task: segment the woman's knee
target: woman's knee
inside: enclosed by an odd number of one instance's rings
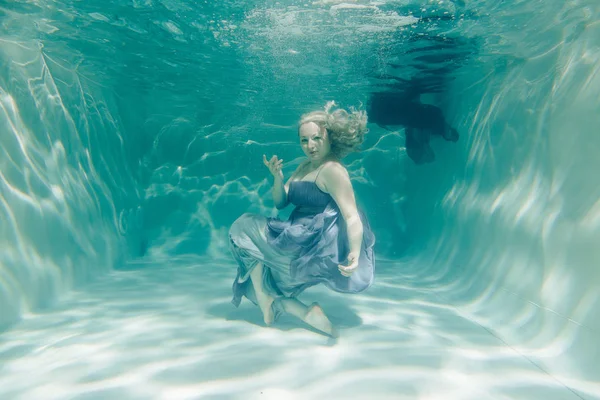
[[[237,218],[232,224],[229,230],[229,236],[235,236],[247,230],[253,223],[254,218],[254,214],[250,213],[244,213]]]

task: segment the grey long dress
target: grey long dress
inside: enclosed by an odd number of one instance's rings
[[[287,220],[265,217],[261,215],[246,213],[239,217],[230,228],[229,234],[231,251],[238,264],[237,275],[233,284],[233,297],[232,302],[237,308],[243,296],[257,304],[249,274],[259,262],[264,263],[263,276],[263,286],[268,293],[275,298],[273,308],[275,319],[281,314],[282,308],[278,300],[284,297],[294,297],[307,288],[317,284],[322,283],[334,291],[346,293],[356,293],[367,289],[374,280],[375,261],[373,248],[375,239],[364,213],[359,208],[359,213],[363,226],[363,238],[359,261],[359,268],[349,277],[342,276],[337,265],[345,263],[349,251],[346,224],[336,203],[330,195],[320,190],[314,181],[291,181],[288,192],[288,201],[296,206]]]

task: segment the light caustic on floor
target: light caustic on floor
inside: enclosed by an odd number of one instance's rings
[[[341,337],[335,341],[309,330],[299,322],[285,316],[271,328],[264,328],[259,310],[247,301],[237,310],[230,302],[231,286],[235,266],[228,263],[188,259],[163,263],[144,263],[112,274],[83,289],[71,293],[56,309],[28,317],[0,338],[0,398],[23,399],[103,399],[107,398],[136,399],[256,398],[317,399],[387,399],[575,399],[579,397],[510,348],[484,328],[460,316],[455,309],[443,303],[430,291],[398,276],[399,269],[380,263],[377,283],[362,295],[339,295],[322,288],[313,288],[302,295],[306,301],[319,301],[341,329]]]

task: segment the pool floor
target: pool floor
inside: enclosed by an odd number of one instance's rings
[[[375,285],[361,295],[341,295],[320,287],[310,289],[300,297],[306,302],[319,301],[332,320],[340,326],[341,336],[336,340],[322,336],[290,317],[284,316],[272,327],[263,327],[259,309],[245,300],[237,310],[230,302],[235,266],[231,263],[203,258],[183,258],[166,261],[142,261],[127,266],[65,296],[57,307],[25,318],[10,330],[0,335],[0,399],[334,399],[525,399],[566,400],[583,398],[537,367],[480,325],[464,317],[453,307],[443,303],[430,291],[398,273],[402,269],[381,261]]]

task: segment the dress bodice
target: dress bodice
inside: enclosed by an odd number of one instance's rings
[[[288,193],[288,198],[289,202],[296,206],[303,207],[324,207],[333,199],[329,194],[322,191],[314,181],[292,181],[289,186]]]

